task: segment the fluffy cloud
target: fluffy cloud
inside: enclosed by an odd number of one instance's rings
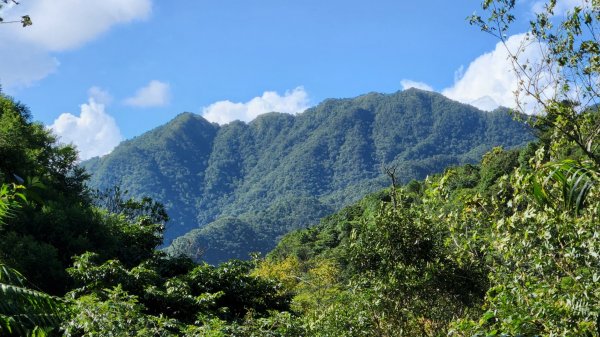
[[[444,95],[452,99],[475,106],[484,110],[493,110],[499,106],[516,107],[515,91],[518,86],[519,80],[512,67],[507,48],[514,51],[521,46],[526,34],[519,34],[509,37],[506,46],[499,42],[493,51],[480,56],[470,63],[466,70],[458,72],[453,86],[442,91]],[[527,60],[533,64],[538,63],[541,59],[542,46],[536,43],[531,43],[520,55],[520,60]],[[529,97],[519,97],[524,104],[527,112],[534,112],[536,107],[533,99]]]
[[[239,120],[249,122],[261,114],[269,112],[279,112],[293,114],[301,112],[305,110],[309,107],[309,102],[308,95],[303,87],[298,87],[291,91],[288,91],[282,96],[273,91],[265,91],[262,96],[256,97],[245,103],[235,103],[227,100],[214,103],[204,108],[202,114],[207,120],[221,124],[225,124],[235,120]]]
[[[107,31],[115,24],[125,23],[135,20],[147,18],[151,11],[152,5],[151,0],[88,0],[84,1],[76,0],[32,0],[23,1],[21,5],[13,7],[9,14],[18,17],[26,13],[34,20],[34,24],[26,29],[16,26],[11,29],[11,34],[16,34],[36,45],[44,47],[47,51],[62,51],[78,47],[90,40]]]
[[[132,97],[125,99],[124,104],[137,107],[155,107],[164,106],[168,104],[170,100],[170,84],[156,80],[152,80],[146,86],[141,88],[137,90],[136,94]]]
[[[31,16],[33,22],[32,26],[25,28],[18,24],[3,26],[0,32],[0,45],[5,46],[7,51],[0,54],[0,82],[7,87],[20,87],[29,85],[55,71],[59,63],[50,53],[77,48],[109,30],[112,26],[146,18],[151,14],[152,0],[30,0],[21,2],[19,6],[7,7],[3,12],[3,17],[8,20],[27,14]]]
[[[109,153],[116,146],[120,143],[123,138],[118,127],[113,118],[105,112],[105,105],[95,102],[94,98],[90,98],[87,104],[80,105],[80,112],[79,117],[69,113],[64,113],[59,116],[50,127],[57,136],[59,136],[61,142],[66,143],[74,144],[79,151],[79,160],[85,160],[97,156],[101,156]]]
[[[430,91],[434,91],[432,87],[425,83],[421,82],[414,81],[406,79],[405,79],[401,81],[402,90],[406,90],[412,88],[413,88]]]

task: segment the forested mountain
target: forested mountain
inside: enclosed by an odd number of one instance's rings
[[[100,190],[118,186],[135,196],[149,196],[165,205],[171,219],[166,231],[166,245],[179,235],[187,234],[173,242],[172,250],[198,256],[215,263],[230,258],[247,258],[250,251],[266,252],[275,245],[277,238],[291,230],[314,223],[320,218],[368,193],[389,185],[389,179],[383,172],[382,167],[395,167],[401,182],[422,178],[451,165],[477,162],[485,152],[498,145],[509,148],[521,145],[533,138],[527,127],[512,119],[505,110],[487,112],[450,100],[439,94],[413,89],[391,94],[372,93],[350,99],[330,99],[296,116],[278,113],[264,114],[248,124],[237,121],[221,126],[208,122],[200,116],[189,113],[183,113],[167,124],[121,144],[110,155],[85,162],[84,167],[92,174],[91,186]]]
[[[524,146],[508,148],[528,138],[528,131],[500,111],[488,114],[433,94],[416,90],[387,95],[372,94],[348,100],[330,100],[298,116],[269,114],[249,124],[235,123],[220,127],[191,114],[184,114],[169,124],[122,145],[113,155],[85,164],[96,171],[96,185],[104,175],[111,178],[109,189],[99,194],[88,188],[89,177],[78,164],[74,146],[61,144],[48,128],[34,121],[28,107],[0,92],[0,335],[9,337],[158,336],[220,337],[289,336],[341,337],[418,336],[600,336],[600,228],[600,95],[600,47],[597,40],[586,40],[599,31],[600,3],[587,1],[554,26],[556,1],[549,1],[530,24],[530,36],[548,46],[540,67],[514,68],[523,80],[517,91],[527,90],[543,107],[543,113],[525,118],[538,138]],[[147,197],[130,198],[122,194],[126,187],[172,199],[170,207],[181,224],[188,211],[198,224],[213,221],[178,241],[172,251],[204,250],[205,258],[220,261],[219,251],[242,257],[250,248],[265,249],[281,233],[301,226],[325,211],[356,198],[353,203],[321,219],[318,224],[286,233],[270,253],[247,260],[228,260],[216,266],[159,250],[169,216],[162,205]],[[472,16],[469,22],[501,38],[506,36],[516,2],[484,1],[489,17]],[[538,70],[554,70],[555,98],[542,101],[539,92],[548,89],[547,82],[524,83],[531,71],[547,76]],[[402,181],[436,170],[441,172],[360,196],[366,190],[389,184],[380,172],[380,164],[392,169]],[[504,143],[505,147],[494,147],[474,163],[439,168],[443,163],[472,161],[490,143]],[[582,87],[582,79],[594,80]]]
[[[59,144],[44,126],[31,122],[27,108],[0,94],[0,194],[0,333],[4,336],[88,336],[95,335],[218,336],[446,336],[509,335],[538,336],[595,336],[598,329],[598,227],[600,169],[590,155],[543,120],[537,126],[541,139],[519,149],[494,148],[478,163],[451,167],[428,178],[374,193],[323,219],[318,225],[287,234],[267,257],[247,261],[231,260],[215,266],[154,250],[162,240],[163,225],[168,217],[161,206],[149,199],[123,199],[118,188],[97,196],[85,188],[86,176],[76,165],[75,149]],[[226,229],[245,235],[241,219],[223,218]],[[600,112],[595,108],[577,125],[588,131]],[[285,208],[273,216],[283,216]]]

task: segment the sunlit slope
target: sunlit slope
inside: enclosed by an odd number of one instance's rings
[[[165,204],[172,219],[166,231],[166,244],[193,229],[198,229],[178,241],[177,250],[192,254],[202,254],[210,263],[233,257],[246,258],[249,251],[266,251],[273,247],[279,237],[293,229],[314,223],[321,217],[389,184],[389,180],[382,172],[382,166],[397,166],[398,177],[404,182],[424,177],[452,165],[479,161],[482,154],[495,146],[516,147],[533,138],[526,126],[516,121],[504,110],[487,112],[450,100],[440,94],[414,89],[391,94],[372,93],[349,99],[330,99],[296,116],[273,112],[261,116],[249,123],[234,122],[221,126],[212,124],[195,114],[183,113],[167,124],[121,144],[109,155],[83,163],[92,175],[92,187],[104,189],[119,185],[135,196],[148,195]]]

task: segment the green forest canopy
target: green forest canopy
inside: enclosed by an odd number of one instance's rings
[[[222,126],[211,124],[198,115],[182,114],[166,125],[123,143],[107,156],[91,160],[83,164],[92,175],[91,187],[110,190],[115,184],[135,197],[149,196],[164,203],[171,218],[165,233],[166,245],[178,236],[169,249],[174,254],[184,253],[216,264],[231,258],[247,259],[250,252],[269,252],[281,236],[292,230],[317,223],[322,217],[361,198],[365,194],[382,189],[390,183],[382,167],[395,166],[402,183],[438,172],[451,165],[477,162],[485,152],[498,145],[510,148],[525,144],[534,137],[524,124],[513,120],[504,109],[488,113],[451,100],[440,94],[414,89],[390,94],[369,94],[350,99],[330,99],[296,116],[278,113],[266,114],[249,123],[235,122]]]
[[[596,144],[600,107],[595,105],[580,107],[572,101],[547,101],[548,114],[533,120],[539,140],[519,149],[494,148],[476,164],[449,167],[444,173],[372,194],[322,220],[318,226],[287,234],[266,258],[249,261],[232,260],[217,266],[193,263],[188,257],[170,257],[154,249],[161,243],[166,215],[162,206],[149,199],[124,199],[118,189],[101,197],[103,208],[85,185],[86,174],[75,165],[76,152],[69,146],[61,146],[41,124],[31,123],[28,108],[0,94],[0,299],[0,333],[7,336],[104,336],[108,335],[167,336],[482,336],[600,336],[600,280],[598,219],[600,208],[598,150]],[[568,38],[577,38],[577,20],[597,29],[600,11],[596,2],[569,17],[569,24],[560,26]],[[574,64],[597,76],[600,71],[596,64],[598,49],[585,46],[583,52],[572,55]],[[489,1],[484,4],[494,6],[493,21],[510,12],[513,1]],[[554,57],[566,50],[556,49]]]
[[[598,210],[597,169],[586,165],[586,157],[572,145],[569,157],[553,159],[552,141],[545,138],[519,150],[493,149],[479,164],[454,167],[439,175],[373,194],[325,219],[317,226],[288,234],[267,258],[248,261],[229,261],[216,267],[205,264],[197,265],[185,257],[170,257],[156,251],[165,215],[161,207],[149,200],[122,200],[117,190],[112,196],[102,196],[107,209],[99,209],[83,197],[92,198],[81,184],[70,185],[79,199],[78,207],[96,223],[94,231],[78,231],[63,225],[48,226],[44,235],[33,237],[21,219],[62,213],[51,208],[68,194],[62,184],[53,185],[50,172],[41,166],[38,187],[26,187],[11,217],[5,218],[2,235],[11,238],[9,246],[3,239],[3,263],[30,271],[24,275],[35,282],[19,281],[15,291],[2,295],[22,311],[2,311],[4,334],[39,331],[74,336],[116,333],[205,336],[241,335],[310,336],[461,335],[499,331],[537,335],[595,333],[598,301],[596,252],[599,246],[594,219]],[[30,254],[14,254],[14,247],[29,242],[32,246],[49,247],[36,258],[45,261],[67,250],[53,239],[71,232],[78,233],[79,242],[84,242],[87,234],[106,238],[71,252],[78,255],[69,262],[58,260],[46,274],[64,275],[63,288],[57,290],[55,280],[37,277],[41,263],[30,265]],[[17,296],[32,286],[60,296],[68,290],[67,296],[46,298],[55,318],[48,320],[35,320],[36,311],[42,306],[23,307]],[[7,130],[39,131],[48,144],[46,156],[60,149],[44,129],[21,118]],[[564,180],[559,173],[586,172]],[[12,319],[24,313],[33,317],[26,321]],[[17,108],[4,96],[4,107]],[[20,113],[4,109],[3,117]],[[585,188],[584,199],[572,199]],[[21,154],[34,153],[21,148]]]

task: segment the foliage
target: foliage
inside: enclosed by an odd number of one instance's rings
[[[554,209],[571,210],[575,215],[588,204],[587,196],[594,186],[599,180],[599,173],[592,162],[579,162],[572,159],[565,159],[557,162],[551,162],[543,166],[538,173],[533,179],[533,187],[534,195],[537,201]],[[540,182],[539,176],[546,179]]]
[[[165,232],[166,245],[179,236],[169,250],[176,255],[182,253],[193,256],[200,252],[204,261],[216,263],[232,258],[246,259],[252,251],[267,252],[274,247],[279,238],[292,230],[315,224],[326,215],[388,185],[389,181],[381,169],[384,165],[397,165],[402,184],[438,172],[451,165],[477,162],[483,154],[494,146],[516,147],[531,139],[526,127],[514,121],[502,110],[488,113],[450,100],[439,94],[413,89],[392,94],[369,94],[350,99],[330,99],[296,116],[274,113],[263,115],[249,123],[235,122],[222,126],[211,124],[199,116],[187,113],[179,116],[167,124],[120,145],[109,155],[82,163],[92,175],[91,186],[104,189],[117,185],[135,197],[149,196],[164,204],[171,217]]]
[[[566,159],[548,163],[548,150],[539,143],[518,153],[496,149],[485,156],[481,166],[465,166],[448,169],[444,174],[420,183],[414,182],[395,192],[398,203],[396,209],[391,203],[392,198],[383,194],[374,195],[322,221],[319,226],[287,235],[256,271],[262,275],[278,279],[296,294],[291,306],[300,311],[308,334],[317,336],[450,335],[462,336],[485,335],[570,335],[585,336],[598,334],[598,251],[600,243],[595,223],[600,202],[596,189],[597,173],[590,165]],[[315,288],[310,287],[310,271],[324,261],[331,261],[338,268],[333,279]],[[572,195],[580,195],[577,185],[586,187],[585,202],[578,204],[572,202]],[[539,187],[549,196],[545,202],[538,199]],[[557,179],[558,169],[567,180]],[[484,169],[495,174],[480,174]],[[511,158],[496,161],[492,158]]]
[[[0,264],[0,333],[5,336],[45,336],[52,331],[56,332],[65,314],[65,307],[63,302],[59,299],[37,290],[31,289],[24,277],[17,271],[9,267],[4,264]]]
[[[174,240],[166,250],[170,254],[175,255],[184,254],[191,257],[196,261],[209,261],[213,262],[224,261],[231,256],[236,256],[247,259],[251,253],[268,251],[276,246],[274,240],[279,238],[290,230],[305,226],[306,219],[312,219],[316,220],[331,213],[331,209],[324,206],[316,197],[298,197],[291,196],[280,198],[265,210],[244,213],[237,217],[223,217],[201,228],[192,230],[184,235]]]
[[[541,100],[547,113],[532,120],[541,139],[521,149],[512,149],[528,137],[501,113],[484,114],[425,91],[411,90],[392,95],[371,94],[348,100],[329,100],[297,117],[273,113],[246,124],[238,122],[219,127],[187,113],[165,126],[124,144],[112,155],[86,164],[117,187],[94,194],[85,187],[87,176],[76,164],[77,153],[70,146],[61,146],[41,125],[30,122],[29,110],[6,96],[0,96],[0,233],[0,333],[40,335],[63,333],[70,336],[140,335],[179,336],[596,336],[600,334],[599,193],[600,167],[596,145],[598,114],[593,84],[575,101],[564,88],[562,99]],[[575,9],[557,27],[552,0],[532,24],[532,36],[548,45],[551,67],[569,87],[597,75],[595,42],[579,31],[583,23],[594,31],[598,19],[596,1]],[[168,218],[166,209],[175,211],[174,219],[195,219],[199,208],[207,211],[196,220],[207,225],[178,240],[168,252],[157,251]],[[486,0],[483,8],[491,10],[489,20],[475,16],[472,21],[502,38],[513,20],[514,1]],[[389,183],[378,169],[384,164],[408,179],[440,170],[450,163],[468,163],[419,180],[393,182],[392,187],[370,195],[322,219],[318,225],[284,234],[305,225],[370,190]],[[267,250],[283,235],[277,246],[263,259],[254,253],[252,261],[230,260],[219,265],[197,264],[178,252],[198,251],[217,261],[254,250]],[[149,198],[131,198],[146,190],[171,201],[165,207]],[[498,147],[482,154],[505,137],[512,137],[509,150]],[[36,289],[67,295],[62,300]],[[34,284],[29,284],[13,267],[23,271]],[[529,68],[521,65],[525,77]]]
[[[481,176],[480,191],[488,191],[494,182],[504,175],[508,174],[515,168],[519,166],[518,158],[519,154],[519,150],[505,151],[501,148],[497,147],[483,156],[481,165],[480,176]]]
[[[20,273],[0,262],[0,331],[4,336],[20,335],[43,336],[58,327],[64,308],[61,302],[57,299],[39,291],[33,290],[26,286],[26,280]],[[25,187],[15,184],[3,184],[0,190],[0,225],[4,219],[15,216],[14,209],[19,207],[19,203],[15,200],[27,201],[22,191]]]
[[[530,167],[517,169],[502,179],[500,191],[495,198],[471,197],[474,211],[463,215],[461,221],[453,225],[453,241],[473,258],[479,256],[484,258],[489,269],[490,288],[485,296],[484,313],[477,319],[463,318],[455,323],[453,334],[462,336],[478,334],[499,335],[554,336],[558,335],[589,336],[600,334],[599,294],[597,284],[600,278],[597,252],[600,247],[597,226],[599,203],[597,187],[600,164],[597,145],[599,96],[600,54],[598,39],[600,8],[598,2],[585,0],[563,15],[555,15],[556,1],[548,1],[530,24],[529,40],[541,44],[543,53],[539,64],[519,59],[527,46],[523,45],[512,54],[515,71],[522,80],[519,89],[535,99],[543,111],[530,121],[538,128],[543,144],[530,159]],[[472,16],[472,22],[504,41],[514,19],[515,1],[499,1],[489,0],[482,5],[488,17]]]
[[[477,230],[489,265],[491,286],[486,295],[485,312],[478,321],[461,320],[456,326],[459,335],[471,335],[479,331],[488,334],[529,335],[563,335],[584,336],[598,334],[598,283],[600,272],[597,263],[597,251],[600,247],[596,225],[598,206],[597,191],[590,186],[585,206],[572,204],[570,193],[564,193],[563,180],[544,187],[556,201],[552,203],[537,203],[539,191],[537,172],[516,171],[504,180],[501,186],[512,193],[501,193],[502,197],[490,201],[486,208],[492,211],[484,217],[490,227]],[[456,241],[473,241],[473,230],[458,224]],[[556,164],[543,166],[555,167],[547,177],[551,179],[556,176]],[[508,214],[498,211],[503,209],[502,205],[508,205]],[[566,161],[562,167],[571,161]]]
[[[123,197],[115,192],[112,198],[115,207],[105,210],[98,209],[94,200],[96,196],[84,185],[88,176],[77,164],[77,152],[70,146],[60,145],[44,126],[30,121],[30,113],[25,106],[4,95],[0,95],[0,181],[3,185],[0,189],[2,205],[12,206],[12,217],[2,219],[3,224],[0,228],[0,261],[20,271],[30,281],[41,289],[55,295],[62,295],[73,287],[72,281],[65,270],[72,262],[71,257],[90,251],[99,254],[102,260],[118,259],[127,267],[132,267],[153,256],[155,248],[162,243],[162,232],[168,218],[163,206],[147,198],[139,200]]]
[[[515,74],[520,79],[516,97],[519,111],[526,111],[525,97],[531,97],[536,105],[536,115],[529,120],[550,138],[556,148],[563,146],[565,142],[572,142],[587,156],[598,165],[600,160],[596,153],[597,148],[596,139],[600,131],[600,122],[597,117],[600,100],[600,38],[600,3],[596,0],[585,0],[573,4],[572,8],[565,14],[557,13],[557,1],[553,0],[543,2],[543,7],[530,22],[530,30],[523,41],[516,49],[512,49],[507,45],[508,35],[516,18],[514,11],[517,4],[514,0],[487,0],[482,3],[485,16],[474,14],[470,19],[471,23],[492,34],[504,43],[511,57]],[[539,49],[540,57],[537,61],[525,56],[531,48]]]
[[[150,198],[132,199],[118,187],[102,192],[92,192],[84,186],[87,176],[76,164],[77,155],[73,148],[57,144],[54,137],[39,124],[30,122],[30,112],[22,105],[5,96],[0,96],[0,176],[2,183],[0,190],[0,218],[3,224],[0,228],[0,264],[4,273],[0,279],[2,335],[52,335],[62,333],[73,336],[138,335],[174,336],[201,331],[215,335],[222,331],[234,331],[238,334],[254,335],[272,332],[278,334],[294,328],[295,316],[288,312],[290,296],[277,282],[251,274],[253,262],[232,261],[220,266],[196,265],[188,258],[178,256],[168,257],[155,249],[163,240],[162,234],[168,217],[164,207]],[[59,299],[33,289],[43,289],[61,295],[68,291],[64,298]],[[31,283],[25,284],[24,277],[13,269],[14,266],[29,276]]]
[[[88,337],[97,336],[177,336],[178,326],[173,320],[147,315],[142,312],[143,306],[139,304],[137,298],[126,293],[120,287],[116,288],[104,291],[101,299],[99,295],[94,294],[81,297],[76,300],[72,309],[75,314],[64,326],[65,336],[83,336]]]
[[[73,315],[63,327],[74,334],[95,335],[104,335],[113,331],[129,331],[125,325],[127,320],[137,320],[140,326],[131,327],[132,331],[155,331],[160,334],[179,334],[185,331],[189,334],[198,335],[228,331],[279,330],[286,318],[290,325],[293,318],[285,312],[289,307],[289,295],[276,283],[268,279],[250,274],[254,263],[241,261],[230,261],[218,267],[207,265],[193,265],[188,258],[170,258],[161,253],[133,268],[127,268],[118,260],[100,261],[97,254],[88,253],[76,258],[73,267],[69,269],[70,275],[77,281],[78,287],[68,295],[75,299]]]
[[[0,261],[18,269],[32,282],[42,289],[55,294],[63,292],[67,283],[65,269],[73,253],[92,248],[92,241],[102,242],[102,234],[89,229],[100,227],[88,204],[88,195],[82,182],[88,177],[75,165],[76,153],[72,147],[58,145],[54,137],[40,124],[30,122],[30,113],[26,107],[4,95],[0,95],[0,179],[5,189],[16,184],[26,187],[21,193],[28,201],[20,203],[19,212],[9,219],[5,219],[5,223],[0,229],[3,239],[0,243]]]
[[[4,224],[3,219],[10,218],[15,216],[15,212],[20,206],[19,201],[26,201],[26,198],[22,191],[25,187],[12,183],[14,184],[2,184],[0,187],[0,225]]]
[[[50,326],[46,321],[23,326],[24,330],[43,332],[49,327],[71,336],[137,335],[244,336],[354,336],[591,335],[597,334],[600,271],[597,264],[600,242],[596,227],[600,202],[597,188],[598,166],[574,145],[557,151],[552,140],[543,139],[520,150],[494,148],[477,164],[449,167],[444,173],[375,193],[321,220],[320,224],[285,235],[275,249],[263,260],[256,255],[252,261],[230,260],[219,265],[195,264],[190,258],[154,250],[161,241],[166,215],[164,207],[150,199],[131,199],[119,188],[93,194],[84,189],[84,175],[72,176],[71,156],[62,156],[64,169],[53,175],[46,165],[37,163],[38,179],[26,179],[40,201],[29,200],[30,189],[11,189],[8,182],[1,202],[20,200],[20,207],[32,213],[17,212],[2,226],[2,248],[13,253],[11,260],[36,270],[67,273],[70,280],[64,302],[37,291],[27,291],[28,296],[40,296],[66,307],[68,315],[58,317]],[[268,236],[283,232],[273,228],[279,219],[291,223],[311,209],[320,211],[318,197],[286,197],[253,218],[252,212],[218,220],[203,229],[227,249],[240,250],[268,245]],[[38,152],[24,142],[18,145],[5,144],[5,153],[11,153],[3,168],[6,179]],[[0,128],[28,140],[36,129],[24,119],[5,119],[21,129]],[[74,225],[41,230],[47,237],[41,237],[26,223],[28,219],[56,224],[72,219]],[[74,255],[72,268],[44,263],[66,254]],[[237,246],[220,235],[224,232],[247,240],[248,247]],[[16,307],[35,318],[37,309],[22,301]],[[60,151],[45,134],[40,134],[50,154]],[[96,224],[84,237],[77,225]],[[73,246],[57,245],[59,232]],[[24,198],[14,199],[14,192],[23,193]],[[303,205],[299,208],[286,206],[291,202]]]

